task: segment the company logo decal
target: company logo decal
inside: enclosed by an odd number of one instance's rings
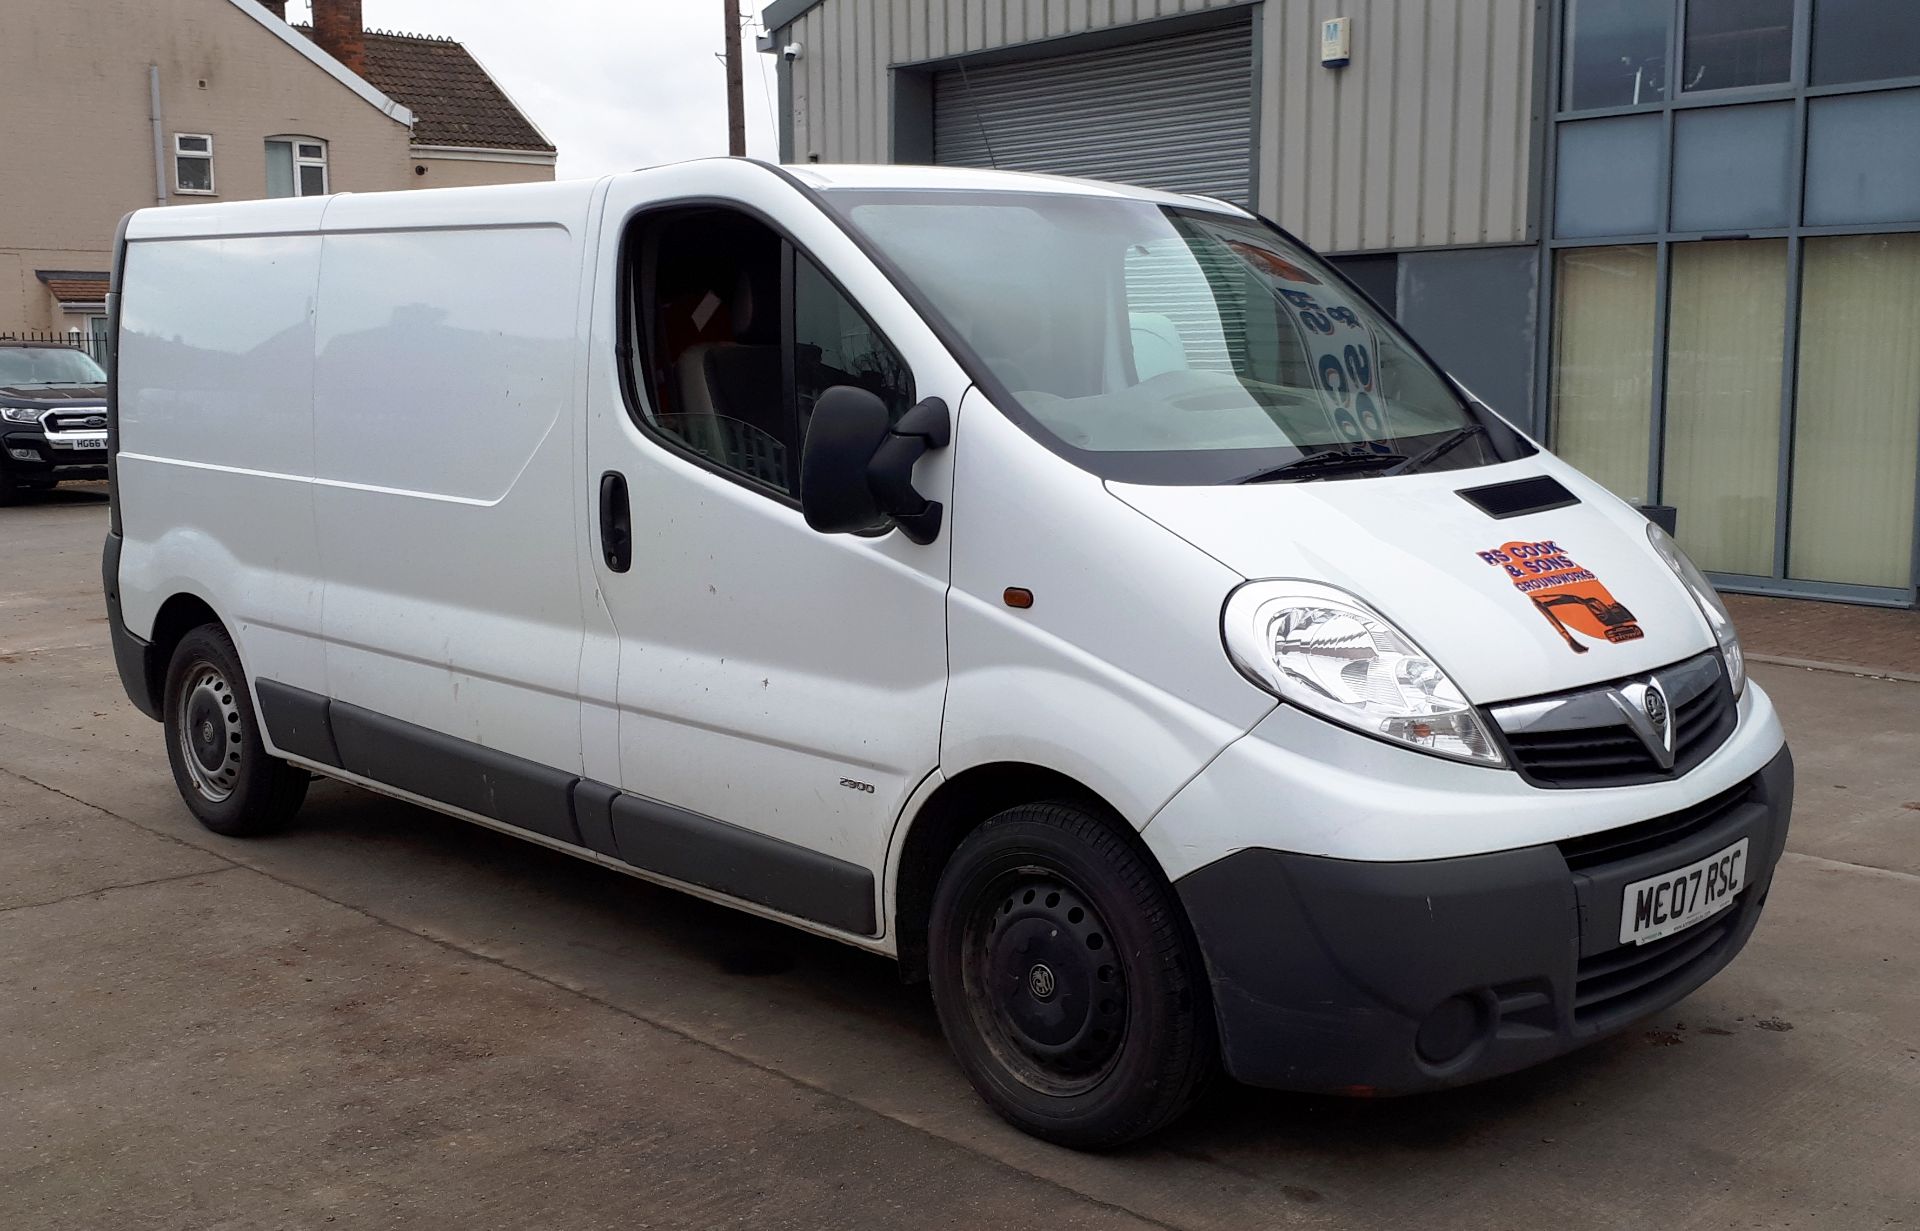
[[[1575,634],[1613,644],[1641,639],[1645,635],[1631,611],[1615,599],[1593,572],[1582,567],[1554,541],[1528,542],[1508,542],[1500,547],[1475,553],[1486,563],[1503,568],[1516,590],[1527,596],[1575,653],[1586,653],[1589,648]]]

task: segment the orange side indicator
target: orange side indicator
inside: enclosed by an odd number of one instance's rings
[[[1034,595],[1030,590],[1020,587],[1008,587],[1003,594],[1003,600],[1008,607],[1018,609],[1027,609],[1032,607],[1034,600]]]

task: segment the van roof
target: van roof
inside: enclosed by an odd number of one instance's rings
[[[1214,198],[1175,193],[1114,182],[1031,172],[991,170],[948,166],[893,164],[796,164],[782,169],[817,188],[1042,192],[1135,199],[1161,204],[1191,206],[1197,203],[1237,213],[1245,212],[1237,205]]]
[[[128,240],[233,236],[427,225],[574,222],[603,178],[264,200],[202,203],[145,208],[134,213],[127,227]],[[1021,172],[899,164],[843,165],[800,164],[777,168],[756,159],[711,158],[670,165],[676,169],[710,168],[716,190],[739,184],[741,175],[786,173],[815,189],[870,189],[1035,192],[1135,200],[1240,213],[1240,208],[1227,202],[1102,181]],[[659,165],[621,174],[645,176],[669,169]]]

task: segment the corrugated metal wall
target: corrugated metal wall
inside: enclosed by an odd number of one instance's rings
[[[1259,208],[1324,251],[1352,251],[1513,242],[1527,240],[1536,24],[1536,0],[1261,0]],[[891,147],[889,67],[1217,7],[1231,0],[825,0],[789,25],[778,42],[801,42],[805,51],[792,67],[794,160],[884,162]],[[1353,64],[1338,71],[1319,66],[1319,21],[1345,15],[1353,20]]]
[[[1264,17],[1266,90],[1262,132],[1262,209],[1321,249],[1347,251],[1506,242],[1526,239],[1534,75],[1535,3],[1525,0],[1266,0]],[[1352,19],[1352,65],[1338,71],[1319,67],[1319,21],[1342,14]]]

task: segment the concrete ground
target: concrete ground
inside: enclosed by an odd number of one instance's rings
[[[925,995],[900,986],[889,963],[686,898],[483,830],[337,785],[317,785],[297,830],[271,840],[223,840],[200,829],[177,800],[155,726],[124,701],[110,662],[97,578],[106,509],[97,493],[63,493],[0,518],[0,1228],[310,1227],[979,1227],[1862,1228],[1920,1224],[1920,684],[1763,665],[1755,673],[1784,709],[1801,770],[1800,810],[1767,914],[1745,955],[1673,1012],[1543,1069],[1448,1094],[1374,1104],[1222,1088],[1158,1141],[1113,1157],[1080,1156],[1015,1134],[981,1107],[949,1061]]]

